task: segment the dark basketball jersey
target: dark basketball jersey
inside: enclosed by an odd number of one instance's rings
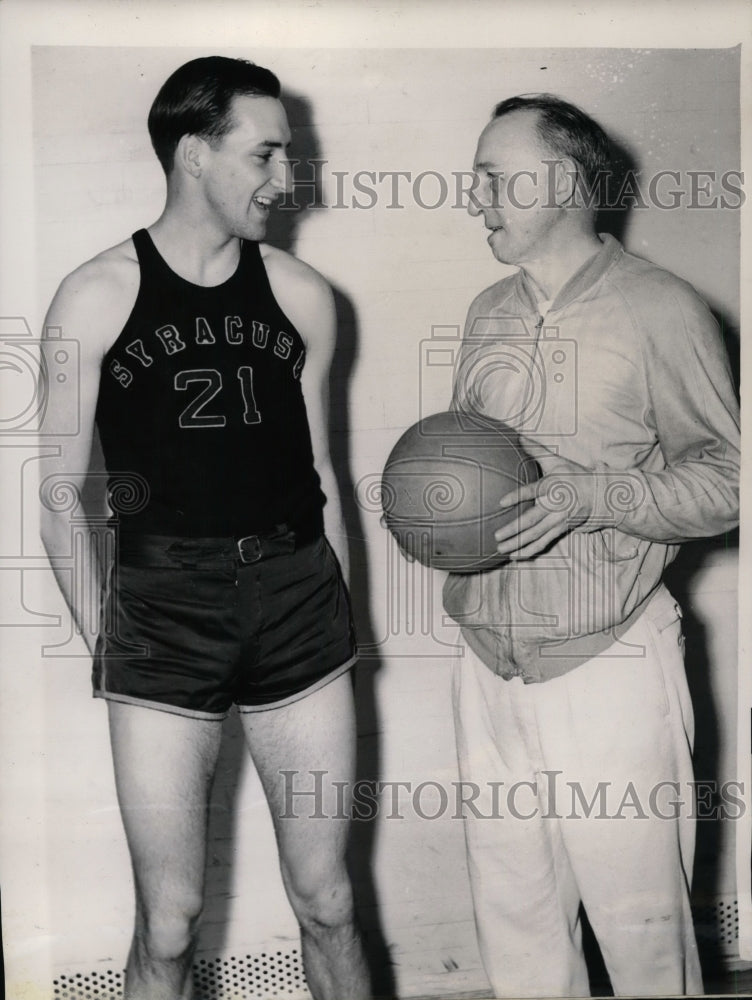
[[[136,474],[145,482],[146,501],[117,509],[124,530],[167,535],[204,536],[259,534],[283,522],[293,526],[320,520],[324,500],[313,464],[311,441],[300,380],[305,357],[304,342],[273,296],[258,244],[243,242],[236,272],[217,287],[200,287],[176,275],[159,254],[146,229],[133,234],[140,267],[140,286],[136,302],[123,330],[103,359],[96,419],[109,474]]]

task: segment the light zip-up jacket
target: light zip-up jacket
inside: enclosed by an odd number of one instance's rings
[[[603,246],[560,290],[543,318],[522,270],[481,292],[470,308],[455,378],[453,407],[504,421],[553,452],[594,471],[597,488],[596,510],[587,522],[564,535],[542,554],[482,573],[449,575],[444,586],[444,608],[461,626],[464,639],[493,671],[506,679],[520,675],[525,682],[543,681],[566,672],[611,646],[642,613],[683,541],[730,532],[738,524],[739,434],[738,407],[723,341],[710,310],[687,282],[629,253],[610,235],[602,235]],[[548,502],[569,504],[578,479],[572,475],[548,493]],[[544,474],[552,460],[546,456],[538,458]]]

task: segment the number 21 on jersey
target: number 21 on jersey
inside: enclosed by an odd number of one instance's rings
[[[217,428],[226,426],[226,418],[223,414],[213,413],[210,404],[221,391],[223,387],[222,373],[214,369],[190,369],[175,373],[174,384],[175,390],[186,391],[193,387],[193,396],[179,416],[179,426],[184,429],[207,428]],[[237,374],[243,406],[243,419],[246,426],[261,423],[262,417],[256,405],[253,383],[253,369],[246,365],[238,369]]]

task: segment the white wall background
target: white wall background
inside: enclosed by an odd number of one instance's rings
[[[373,208],[309,209],[277,224],[281,240],[325,275],[336,289],[342,329],[334,395],[340,405],[340,473],[345,491],[363,496],[400,432],[421,415],[446,406],[448,370],[427,367],[424,343],[437,326],[450,338],[473,296],[504,273],[489,252],[480,223],[454,204],[452,172],[470,170],[476,141],[494,103],[511,94],[546,89],[584,106],[633,155],[645,179],[661,169],[680,170],[687,191],[686,170],[728,171],[739,168],[739,52],[734,50],[604,49],[288,49],[252,46],[220,50],[270,66],[282,78],[297,150],[329,161],[322,172],[326,201],[337,200],[331,171],[346,171],[345,199],[349,205],[356,171],[436,171],[449,180],[451,195],[433,211],[420,206],[405,184],[401,209],[389,209],[391,186],[377,183],[378,201]],[[23,897],[10,874],[3,887],[6,927],[25,929],[22,945],[10,948],[9,961],[26,968],[30,952],[41,987],[52,975],[124,963],[131,925],[131,878],[111,778],[104,708],[90,699],[89,666],[75,637],[59,656],[40,656],[40,647],[68,642],[69,621],[50,575],[41,569],[8,583],[5,624],[14,625],[18,667],[7,689],[12,704],[33,706],[14,722],[33,773],[9,782],[19,816],[9,840],[25,871],[37,872],[35,932],[29,937]],[[40,46],[31,53],[37,302],[40,316],[61,278],[78,263],[152,221],[161,209],[164,183],[144,126],[149,105],[167,73],[189,58],[219,49]],[[399,781],[456,780],[447,673],[453,632],[442,620],[437,581],[398,558],[373,509],[350,501],[355,603],[367,657],[359,673],[361,776]],[[429,823],[407,807],[404,820],[385,819],[356,833],[354,858],[363,919],[374,951],[388,951],[401,995],[445,995],[486,987],[476,952],[460,822],[448,815]],[[201,955],[247,954],[294,943],[297,932],[278,879],[272,833],[259,785],[230,724],[215,791],[207,905]],[[700,767],[708,777],[735,776],[736,650],[736,562],[734,550],[712,546],[693,550],[675,574],[674,587],[684,595],[695,652],[689,665],[700,706]],[[724,321],[732,350],[739,327],[739,215],[736,211],[650,209],[631,212],[623,234],[626,246],[690,280]],[[734,894],[732,831],[726,823],[700,839],[698,883],[704,893]],[[31,495],[38,465],[20,448],[14,470]],[[35,552],[31,509],[24,522],[25,552]],[[419,192],[424,201],[437,200],[437,187],[426,178]]]

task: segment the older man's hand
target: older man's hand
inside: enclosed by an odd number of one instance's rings
[[[537,482],[521,486],[500,498],[500,507],[512,507],[523,501],[533,501],[533,505],[495,532],[499,552],[512,560],[528,559],[541,553],[560,537],[570,531],[585,524],[593,513],[596,501],[598,473],[575,462],[563,458],[545,449],[537,441],[524,442],[528,450],[539,462],[544,474]]]

